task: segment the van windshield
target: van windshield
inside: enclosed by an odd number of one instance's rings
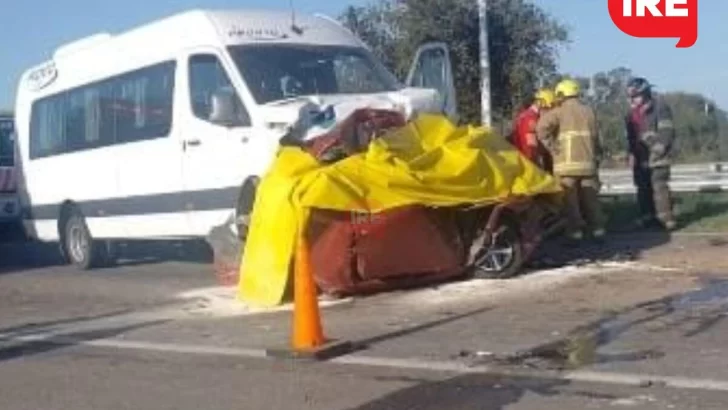
[[[0,119],[0,166],[14,166],[14,129],[13,122],[9,120]]]
[[[251,45],[233,46],[228,49],[258,104],[264,104],[276,101],[303,96],[347,94],[365,94],[395,91],[401,88],[396,78],[388,71],[364,48],[337,46],[322,46],[279,44]]]

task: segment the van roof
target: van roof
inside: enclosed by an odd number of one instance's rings
[[[42,84],[55,78],[57,70],[62,70],[67,60],[100,60],[105,61],[121,59],[141,61],[174,53],[182,49],[207,46],[226,46],[247,44],[272,43],[335,45],[366,47],[360,40],[335,20],[321,15],[299,14],[283,11],[247,8],[243,9],[192,9],[136,26],[116,34],[106,32],[98,33],[61,45],[54,52],[51,58],[25,71],[20,81]]]
[[[81,51],[112,44],[116,41],[129,37],[154,37],[166,32],[170,37],[189,42],[196,42],[190,38],[196,35],[202,38],[212,34],[217,36],[216,40],[227,45],[268,42],[350,45],[359,46],[363,44],[334,20],[322,15],[296,14],[295,16],[290,12],[249,8],[247,9],[195,9],[182,12],[146,23],[116,34],[106,32],[98,33],[61,45],[55,50],[52,60],[58,60]],[[215,32],[208,32],[210,28]]]

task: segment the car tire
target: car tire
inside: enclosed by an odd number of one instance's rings
[[[514,277],[520,273],[525,262],[523,246],[518,227],[518,224],[508,217],[503,217],[497,231],[497,236],[494,241],[492,246],[487,249],[484,247],[474,250],[471,267],[474,277],[481,279],[506,279]]]
[[[104,258],[106,248],[103,243],[96,243],[91,236],[89,232],[83,216],[77,213],[70,216],[65,222],[64,226],[62,244],[64,253],[69,263],[78,268],[84,270],[88,270],[99,266]]]

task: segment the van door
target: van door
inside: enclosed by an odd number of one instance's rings
[[[411,87],[415,87],[436,89],[439,92],[442,111],[452,121],[457,123],[459,119],[457,104],[457,99],[449,50],[446,44],[441,42],[432,42],[423,44],[416,53],[406,81],[407,85]]]
[[[259,147],[265,142],[256,137],[248,108],[241,97],[239,77],[235,75],[234,67],[217,48],[202,48],[186,52],[185,65],[187,82],[182,85],[186,91],[184,131],[181,142],[188,217],[194,235],[206,235],[215,227],[231,222],[242,185],[251,174],[255,173],[257,161],[269,153]]]
[[[187,235],[188,225],[182,201],[182,158],[177,147],[177,135],[183,127],[175,121],[175,108],[177,101],[178,64],[174,59],[163,62],[121,75],[98,89],[98,99],[110,101],[113,114],[113,126],[115,130],[115,144],[99,150],[99,154],[82,154],[78,160],[102,164],[100,169],[117,169],[118,197],[103,211],[110,217],[88,222],[91,229],[93,224],[99,232],[125,232],[126,236],[134,238],[174,237]],[[115,162],[118,168],[108,168],[109,164]],[[88,170],[96,169],[89,164]],[[92,189],[90,184],[85,189]]]

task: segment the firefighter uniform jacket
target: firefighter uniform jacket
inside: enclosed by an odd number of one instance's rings
[[[654,99],[651,104],[633,109],[626,119],[626,126],[629,151],[635,158],[637,164],[644,168],[652,168],[670,166],[675,136],[672,111],[669,106]]]
[[[564,101],[557,107],[545,113],[538,122],[536,129],[537,136],[549,150],[553,157],[553,166],[554,174],[558,176],[587,177],[596,176],[598,169],[598,157],[602,151],[599,139],[595,114],[593,109],[575,98],[571,98]]]
[[[532,108],[528,108],[520,112],[515,121],[513,134],[511,137],[512,142],[520,152],[532,161],[536,161],[537,149],[539,147],[529,145],[529,134],[535,134],[535,130],[539,117],[539,113]]]

